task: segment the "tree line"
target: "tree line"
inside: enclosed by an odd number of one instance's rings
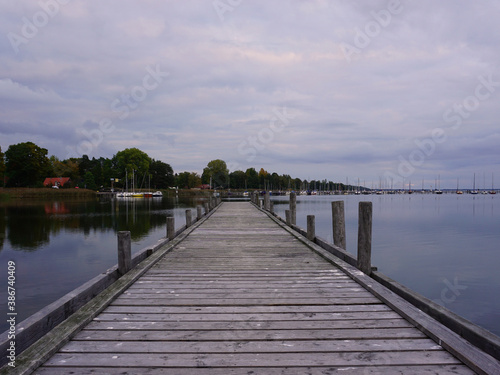
[[[70,177],[69,187],[78,187],[99,190],[112,188],[131,189],[133,184],[134,188],[166,189],[171,187],[186,188],[197,188],[201,186],[222,189],[264,189],[268,190],[305,189],[342,189],[344,185],[325,180],[319,181],[308,181],[294,178],[286,174],[270,173],[261,168],[258,173],[255,168],[249,168],[245,171],[237,170],[230,173],[225,162],[220,159],[209,161],[201,176],[195,172],[187,172],[175,173],[169,164],[151,157],[144,152],[136,148],[128,148],[118,152],[111,158],[98,157],[90,159],[86,154],[79,158],[70,158],[62,161],[55,156],[48,156],[48,150],[37,145],[32,142],[25,142],[14,145],[10,145],[4,153],[0,146],[0,186],[11,187],[42,187],[44,179],[48,177]]]

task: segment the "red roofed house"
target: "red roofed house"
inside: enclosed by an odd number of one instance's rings
[[[55,178],[46,178],[43,183],[43,185],[48,187],[53,186],[63,187],[66,184],[70,182],[70,178],[68,177],[57,177]]]

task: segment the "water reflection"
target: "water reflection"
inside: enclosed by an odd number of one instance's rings
[[[108,269],[117,263],[117,249],[116,231],[131,230],[132,254],[155,242],[166,235],[166,216],[174,216],[177,228],[185,224],[185,210],[204,203],[204,199],[177,199],[173,198],[155,199],[138,199],[130,200],[33,202],[16,202],[11,204],[1,203],[0,208],[0,264],[6,265],[9,260],[16,261],[16,305],[18,309],[18,321],[23,320],[82,284]],[[0,300],[7,301],[6,278],[0,278]],[[1,303],[0,314],[5,316],[7,306]],[[0,322],[0,330],[4,331],[7,327],[6,322]]]
[[[12,250],[27,252],[35,251],[50,243],[51,236],[57,235],[62,230],[83,233],[87,236],[92,232],[115,232],[124,230],[131,231],[132,240],[136,241],[142,238],[156,228],[166,226],[166,216],[174,216],[174,208],[185,207],[193,207],[204,203],[204,199],[157,199],[133,199],[110,200],[37,202],[4,204],[0,207],[0,251],[4,248],[6,239]]]

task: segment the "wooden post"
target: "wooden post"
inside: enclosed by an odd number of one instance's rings
[[[371,248],[372,226],[372,202],[359,202],[359,211],[358,234],[358,245],[357,264],[359,269],[366,274],[369,275],[371,274]]]
[[[266,191],[264,197],[264,208],[266,211],[270,211],[270,192],[268,191]]]
[[[199,221],[202,217],[202,207],[198,205],[197,208],[197,220]]]
[[[131,268],[131,236],[130,231],[118,231],[118,270],[120,275],[123,275],[128,272]]]
[[[167,238],[172,241],[175,236],[175,221],[174,217],[167,217]]]
[[[345,250],[346,248],[345,218],[344,209],[344,201],[333,201],[332,204],[332,217],[333,237],[333,241],[335,245]]]
[[[314,242],[315,236],[315,215],[307,215],[307,239]]]
[[[269,210],[273,215],[274,213],[274,202],[270,201],[270,205]]]
[[[290,220],[291,224],[296,225],[296,193],[291,191],[289,200],[290,210]]]
[[[209,212],[209,204],[210,203],[206,202],[204,204],[205,215],[207,215]]]
[[[290,210],[285,210],[285,220],[287,225],[289,226],[291,225]]]
[[[186,219],[186,227],[190,227],[192,223],[192,213],[190,209],[188,209],[185,211]]]

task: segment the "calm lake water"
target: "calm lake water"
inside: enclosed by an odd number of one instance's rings
[[[357,255],[358,205],[360,201],[371,201],[373,205],[372,250],[372,263],[379,271],[462,316],[500,336],[500,257],[500,195],[409,194],[399,195],[297,196],[297,224],[303,228],[307,228],[306,215],[315,215],[316,234],[333,243],[331,211],[331,201],[343,200],[345,205],[347,252]],[[274,197],[274,211],[284,219],[288,203],[288,197]]]
[[[20,202],[0,205],[0,299],[1,303],[0,316],[6,317],[7,310],[7,301],[8,261],[16,261],[16,299],[17,323],[23,320],[82,284],[117,264],[117,231],[131,230],[132,246],[132,254],[154,243],[166,235],[166,216],[175,216],[176,229],[185,224],[185,210],[205,202],[199,199],[154,198],[150,199],[131,198],[118,200],[65,201],[57,202]],[[1,319],[0,324],[1,333],[8,328],[6,319]],[[194,209],[192,215],[197,216]]]
[[[306,228],[306,216],[313,213],[316,217],[316,234],[332,242],[331,201],[345,200],[347,250],[355,255],[357,246],[357,213],[359,201],[373,201],[373,225],[372,262],[381,272],[500,336],[500,275],[498,268],[500,261],[500,195],[413,195],[335,196],[298,196],[297,201],[297,221],[299,226]],[[121,230],[130,230],[132,235],[132,254],[165,236],[167,215],[176,217],[176,228],[185,223],[185,209],[194,207],[202,202],[197,200],[155,199],[105,201],[20,203],[13,205],[0,205],[0,277],[0,312],[5,318],[7,310],[7,261],[16,261],[16,279],[18,322],[29,316],[117,263],[117,246],[116,233]],[[288,197],[273,197],[275,210],[282,218],[288,206]],[[0,320],[0,328],[3,332],[8,325]]]

